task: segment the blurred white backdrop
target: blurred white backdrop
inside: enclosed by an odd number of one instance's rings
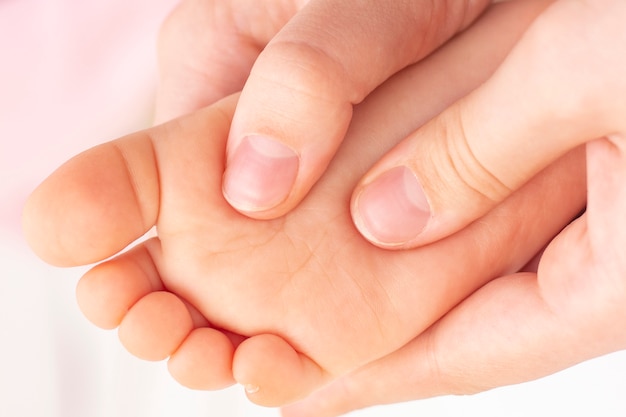
[[[2,0],[0,7],[0,417],[121,417],[278,416],[278,411],[249,405],[239,386],[217,393],[195,392],[182,388],[170,379],[164,363],[149,363],[133,358],[121,348],[114,333],[97,329],[84,320],[74,301],[74,286],[83,269],[60,270],[46,265],[30,253],[20,233],[20,213],[23,202],[30,191],[58,165],[83,149],[150,124],[155,85],[155,40],[159,24],[177,0]],[[502,417],[571,415],[626,416],[626,353],[620,352],[585,363],[542,380],[467,397],[446,397],[404,404],[378,407],[353,413],[354,417],[411,416],[451,417],[456,416]]]

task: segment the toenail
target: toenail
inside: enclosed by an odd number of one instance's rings
[[[245,384],[244,387],[246,393],[249,394],[253,394],[257,393],[260,389],[261,388],[257,385],[251,384]]]

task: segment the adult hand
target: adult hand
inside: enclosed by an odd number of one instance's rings
[[[220,1],[184,0],[164,25],[160,40],[162,83],[158,99],[157,119],[161,121],[192,111],[244,87],[231,128],[227,152],[228,158],[224,181],[225,196],[236,209],[254,218],[272,218],[285,214],[301,200],[324,171],[344,137],[352,116],[352,108],[392,74],[424,57],[474,20],[491,1],[487,0],[419,0],[387,2],[346,0]]]
[[[343,378],[301,403],[285,409],[284,416],[333,416],[364,406],[449,394],[467,394],[541,377],[594,357],[626,348],[626,334],[623,323],[626,318],[626,145],[626,78],[626,56],[621,52],[626,41],[626,2],[609,0],[590,2],[557,1],[537,19],[497,72],[484,85],[437,117],[388,154],[365,178],[356,191],[352,211],[361,230],[376,244],[387,247],[413,247],[449,234],[481,216],[561,154],[586,143],[587,173],[587,210],[552,240],[541,258],[536,272],[522,272],[495,279],[474,293],[425,332],[402,349]],[[405,196],[404,191],[418,193],[418,183],[423,187],[425,196]],[[416,221],[420,211],[429,212]],[[423,206],[411,206],[415,200]]]

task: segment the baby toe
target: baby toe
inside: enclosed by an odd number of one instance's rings
[[[130,309],[121,322],[118,332],[119,338],[124,347],[132,354],[142,359],[153,361],[157,361],[165,359],[175,352],[193,328],[192,318],[183,301],[177,296],[169,292],[161,291],[151,293],[143,297]]]
[[[230,339],[223,332],[211,328],[203,327],[194,329],[171,356],[168,362],[168,368],[171,375],[182,385],[192,389],[201,390],[216,390],[228,387],[234,383],[232,372],[232,363],[234,347]]]
[[[329,375],[318,365],[304,354],[298,352],[282,338],[269,334],[264,334],[249,338],[242,342],[235,352],[233,363],[233,373],[236,381],[244,386],[249,399],[256,404],[273,407],[280,406],[302,399],[324,384],[329,381]]]

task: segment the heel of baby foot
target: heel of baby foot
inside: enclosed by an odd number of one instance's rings
[[[233,373],[236,381],[243,385],[249,399],[260,406],[276,407],[291,403],[303,398],[328,381],[328,374],[312,360],[305,355],[298,352],[283,339],[274,335],[265,334],[252,337],[242,342],[235,352],[233,363]]]

